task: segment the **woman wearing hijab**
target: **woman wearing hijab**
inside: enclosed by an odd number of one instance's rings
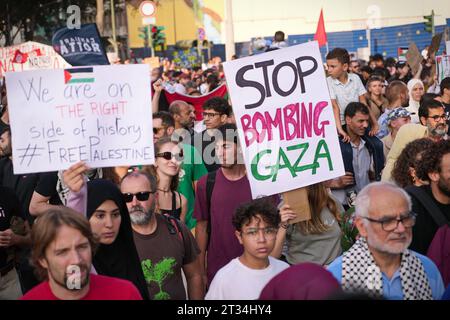
[[[99,246],[93,258],[93,266],[98,274],[124,279],[132,282],[138,289],[144,299],[149,299],[147,288],[134,242],[129,214],[121,193],[117,186],[111,181],[102,179],[98,179],[87,182],[87,186],[81,173],[85,172],[88,168],[82,163],[78,163],[67,170],[64,174],[64,181],[70,189],[67,206],[79,212],[85,212],[91,226],[92,231],[99,241]]]
[[[419,119],[418,112],[420,105],[420,101],[424,93],[424,85],[422,81],[418,79],[412,79],[408,82],[407,86],[409,93],[409,98],[410,96],[408,108],[406,108],[411,114],[411,123],[420,123]]]

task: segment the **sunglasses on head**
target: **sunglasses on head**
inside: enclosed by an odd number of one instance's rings
[[[170,152],[166,152],[158,153],[157,152],[156,157],[161,157],[165,159],[166,160],[171,160],[174,156],[177,161],[182,161],[183,159],[184,153],[183,155],[183,150],[179,150],[181,151],[177,154],[173,154]]]
[[[136,196],[137,200],[140,201],[145,201],[149,199],[149,195],[155,193],[150,191],[146,191],[144,192],[139,192],[134,194],[132,193],[124,193],[122,194],[125,201],[126,202],[128,203],[133,201],[134,196]]]

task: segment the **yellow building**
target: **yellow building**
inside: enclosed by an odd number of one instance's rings
[[[155,2],[157,6],[156,13],[156,25],[165,27],[166,45],[174,45],[177,41],[197,39],[199,27],[204,29],[208,40],[212,40],[216,43],[220,42],[222,23],[224,12],[224,0],[160,0]],[[139,37],[139,28],[143,26],[142,21],[142,17],[139,11],[139,7],[135,7],[131,4],[127,4],[127,12],[129,43],[129,47],[134,48],[144,47],[144,40]]]

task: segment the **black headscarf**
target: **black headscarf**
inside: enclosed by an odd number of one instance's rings
[[[109,245],[99,244],[97,251],[93,258],[93,264],[98,274],[119,278],[131,281],[138,289],[144,299],[149,300],[147,287],[136,248],[134,243],[129,214],[121,193],[117,186],[109,180],[98,179],[87,182],[88,192],[87,211],[86,213],[88,220],[100,205],[107,200],[111,200],[116,204],[119,209],[121,217],[121,222],[118,234],[113,243]]]

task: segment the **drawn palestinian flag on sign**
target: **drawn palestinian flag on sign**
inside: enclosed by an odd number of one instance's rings
[[[75,68],[65,69],[64,72],[64,76],[65,84],[82,83],[92,83],[94,82],[93,69],[92,67],[88,67],[86,68]]]

